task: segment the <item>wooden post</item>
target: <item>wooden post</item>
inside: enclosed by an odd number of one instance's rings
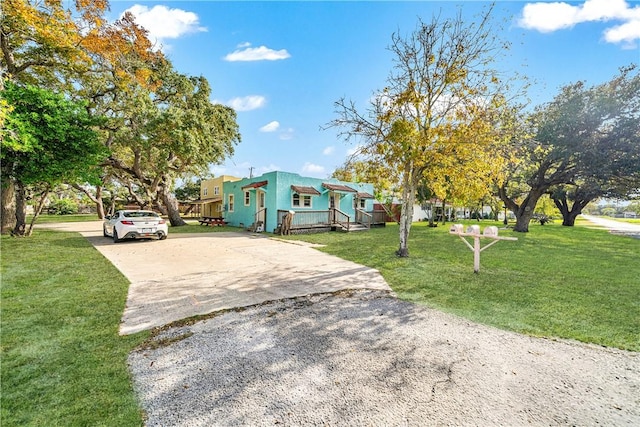
[[[498,232],[496,227],[486,227],[483,235],[480,232],[479,226],[475,225],[468,228],[466,233],[462,224],[454,224],[450,229],[450,234],[458,235],[463,242],[474,252],[474,273],[479,273],[480,269],[480,252],[488,248],[496,243],[500,240],[510,240],[514,241],[519,239],[512,237],[499,237]],[[481,247],[480,238],[488,238],[493,240],[483,247]],[[472,246],[465,238],[467,236],[471,237],[475,240]]]
[[[474,236],[474,273],[479,273],[480,267],[480,253],[481,249],[480,242],[480,237],[478,236]]]

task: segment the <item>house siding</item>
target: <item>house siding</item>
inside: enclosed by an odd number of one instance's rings
[[[265,226],[265,231],[273,232],[278,226],[277,221],[277,210],[311,211],[328,210],[330,206],[329,195],[333,193],[321,186],[324,183],[339,184],[348,186],[359,192],[373,193],[373,185],[366,183],[352,183],[340,181],[333,179],[322,179],[302,176],[294,173],[275,171],[252,178],[246,178],[236,181],[228,181],[224,183],[225,205],[225,219],[231,226],[249,226],[255,222],[257,207],[257,193],[265,191],[265,205],[266,209]],[[311,207],[307,208],[302,206],[297,207],[292,206],[292,185],[313,187],[322,194],[311,196]],[[354,219],[355,213],[353,202],[356,193],[345,193],[340,195],[339,203],[336,207]],[[248,206],[244,206],[244,192],[243,187],[261,182],[267,180],[267,185],[257,188],[247,188],[250,192],[250,202]],[[235,199],[233,212],[228,211],[228,194],[233,194]],[[367,198],[364,210],[369,211],[373,210],[373,200]]]
[[[218,217],[223,215],[226,199],[224,193],[224,186],[225,182],[232,182],[242,179],[229,175],[223,175],[218,177],[201,181],[200,198],[202,200],[220,198],[220,201],[203,204],[202,211],[202,216],[214,217]],[[215,194],[215,189],[218,188],[219,194]]]

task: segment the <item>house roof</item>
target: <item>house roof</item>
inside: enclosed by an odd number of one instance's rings
[[[188,203],[193,204],[202,204],[213,203],[222,201],[222,198],[220,197],[216,197],[214,198],[200,199],[188,202]]]
[[[268,182],[267,180],[263,181],[262,181],[251,183],[242,187],[242,190],[249,188],[257,188],[265,186],[269,183]]]
[[[344,192],[353,193],[357,193],[357,190],[354,189],[344,185],[337,184],[323,183],[322,186],[326,189],[333,191]]]
[[[321,193],[316,189],[312,187],[308,186],[301,186],[291,185],[291,190],[296,193],[300,194],[317,195],[321,195]]]
[[[374,196],[366,192],[358,192],[357,194],[357,198],[362,199],[374,199]]]

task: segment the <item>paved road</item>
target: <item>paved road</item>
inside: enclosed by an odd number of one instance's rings
[[[177,320],[221,310],[258,304],[270,301],[349,289],[371,289],[391,292],[390,288],[377,270],[325,254],[306,245],[290,243],[247,232],[224,232],[192,234],[169,232],[168,240],[160,241],[153,240],[125,241],[117,244],[102,235],[102,221],[79,223],[65,223],[41,226],[60,230],[80,232],[131,281],[127,302],[120,327],[120,333],[126,335],[170,323]]]
[[[583,218],[591,222],[596,225],[604,227],[613,232],[621,233],[626,234],[636,234],[640,235],[640,224],[636,224],[619,221],[612,220],[597,216],[586,215],[582,215]]]

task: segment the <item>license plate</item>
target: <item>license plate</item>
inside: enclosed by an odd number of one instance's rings
[[[149,228],[143,228],[142,230],[141,228],[141,233],[154,233],[155,231],[155,229]]]

